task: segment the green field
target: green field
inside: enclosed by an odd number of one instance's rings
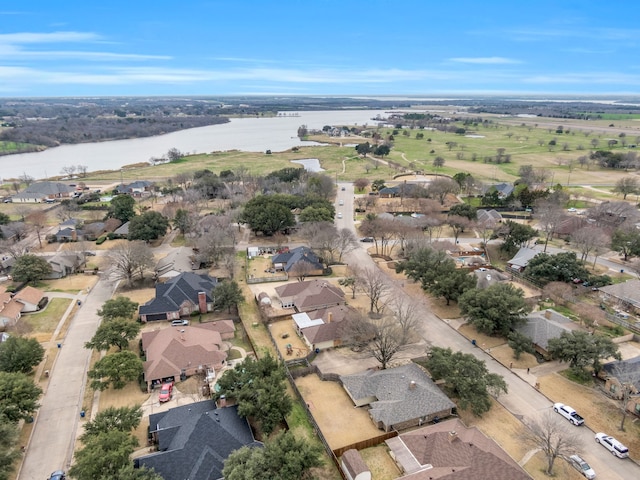
[[[36,145],[25,143],[14,142],[8,141],[0,141],[0,155],[16,153],[23,152],[28,152],[33,151],[38,149],[39,147]]]

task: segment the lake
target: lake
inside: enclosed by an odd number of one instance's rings
[[[237,150],[256,152],[271,150],[275,152],[287,150],[295,146],[315,145],[315,142],[303,142],[297,136],[298,126],[305,125],[310,129],[320,129],[326,125],[371,125],[377,123],[371,119],[378,115],[385,116],[385,110],[338,110],[336,111],[316,111],[286,112],[279,116],[264,118],[232,118],[229,123],[189,129],[153,137],[59,146],[40,152],[0,156],[0,175],[3,179],[16,178],[24,173],[38,179],[42,179],[60,175],[63,167],[74,165],[86,165],[89,171],[104,170],[116,170],[126,165],[149,161],[153,157],[162,157],[170,148],[176,148],[185,153],[209,153],[215,151]]]

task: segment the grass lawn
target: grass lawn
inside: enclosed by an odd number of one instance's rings
[[[71,303],[71,299],[57,298],[52,298],[45,309],[36,313],[23,315],[20,321],[29,326],[30,331],[28,336],[35,338],[40,342],[49,341],[53,332],[54,332],[64,313]]]

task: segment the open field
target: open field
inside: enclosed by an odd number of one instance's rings
[[[40,342],[45,342],[50,340],[52,335],[61,319],[64,313],[71,303],[71,299],[57,298],[52,298],[49,302],[45,309],[36,313],[23,315],[19,321],[29,326],[27,336],[35,338]]]

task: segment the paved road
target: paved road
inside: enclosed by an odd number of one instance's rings
[[[421,303],[421,315],[423,319],[421,326],[421,336],[429,344],[471,354],[485,362],[489,371],[503,376],[508,386],[509,394],[499,396],[498,401],[512,413],[527,424],[533,422],[543,413],[551,410],[552,402],[543,395],[529,383],[492,358],[488,353],[474,346],[454,328],[431,312],[428,307],[425,299],[414,299]],[[631,461],[616,459],[605,449],[594,442],[594,433],[587,427],[574,427],[583,443],[584,456],[597,472],[599,478],[605,478],[613,480],[625,480],[633,478],[640,478],[640,467]],[[339,228],[352,228],[355,233],[352,217],[347,213],[352,212],[353,188],[350,184],[338,184],[338,201],[341,197],[345,203],[342,207],[343,218],[335,220]],[[345,258],[349,264],[356,264],[361,268],[377,268],[365,249],[370,244],[360,244],[360,247],[348,254]],[[402,287],[404,283],[388,278],[386,278],[392,290],[389,296],[408,296]],[[558,422],[569,425],[567,421],[558,415]],[[608,432],[614,436],[616,432]]]
[[[84,343],[90,340],[95,332],[100,320],[96,312],[112,295],[116,285],[102,279],[96,283],[72,319],[50,374],[49,382],[41,402],[41,406],[36,416],[34,428],[19,476],[19,480],[44,480],[54,471],[60,469],[68,470],[72,457],[82,405],[86,370],[91,356],[91,351],[84,348]]]

